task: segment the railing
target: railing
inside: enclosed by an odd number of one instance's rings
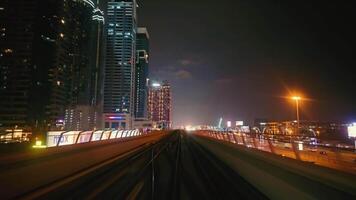
[[[344,171],[350,172],[356,174],[356,153],[353,152],[340,150],[336,148],[327,148],[321,147],[317,145],[307,144],[301,141],[293,141],[289,142],[279,141],[275,139],[261,135],[251,135],[242,133],[238,133],[225,131],[207,131],[196,131],[195,134],[215,139],[250,148],[257,149],[262,151],[269,152],[276,155],[287,157],[320,165]]]
[[[108,140],[121,138],[125,138],[144,135],[145,134],[147,134],[147,132],[138,130],[139,129],[136,129],[132,130],[108,130],[86,131],[51,131],[47,133],[47,136],[46,147],[52,147],[68,145],[72,145],[82,143],[86,143],[90,142]]]

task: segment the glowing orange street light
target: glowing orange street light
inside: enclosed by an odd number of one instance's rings
[[[295,100],[296,104],[296,108],[297,122],[297,135],[299,135],[299,102],[302,98],[299,96],[293,96],[292,99]]]
[[[300,96],[299,96],[293,96],[292,99],[297,101],[302,99],[301,98]]]

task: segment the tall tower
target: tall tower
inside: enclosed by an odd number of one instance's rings
[[[157,128],[168,129],[172,127],[172,120],[171,118],[172,106],[171,91],[170,84],[166,81],[162,82],[164,83],[153,83],[149,86],[148,103],[148,115],[149,119],[153,121]]]
[[[35,32],[34,28],[36,19],[36,9],[38,2],[22,0],[16,1],[6,0],[0,2],[0,128],[13,128],[16,126],[23,128],[30,125],[30,118],[35,118],[31,114],[31,109],[30,102],[31,96],[30,92],[33,82],[31,75],[33,71],[33,61],[32,52],[34,48],[34,44]],[[42,110],[38,110],[43,114]]]
[[[147,29],[144,27],[140,27],[137,29],[136,48],[136,58],[135,81],[135,118],[147,118],[147,96],[148,91],[147,82],[148,75],[149,55],[149,35]]]
[[[106,24],[106,48],[105,57],[104,80],[103,114],[104,126],[106,128],[131,128],[132,121],[132,117],[134,113],[135,69],[136,45],[136,31],[137,27],[136,18],[136,7],[137,5],[135,0],[111,0],[107,3]]]
[[[73,7],[73,13],[70,17],[76,24],[70,28],[81,31],[83,37],[78,37],[78,34],[73,34],[74,38],[79,38],[79,42],[72,42],[77,48],[77,53],[72,54],[76,61],[75,66],[73,71],[70,75],[72,82],[71,93],[72,91],[72,100],[65,110],[64,125],[64,130],[91,130],[99,126],[100,126],[101,113],[100,104],[102,95],[101,90],[101,84],[103,68],[102,57],[102,38],[104,19],[104,13],[99,8],[99,1],[95,3],[90,0],[82,0],[78,2],[76,7]],[[83,12],[83,5],[86,9],[86,12]],[[80,21],[72,19],[80,19]],[[70,26],[70,20],[68,24]]]
[[[28,128],[43,133],[47,129],[62,128],[67,108],[82,104],[90,104],[93,84],[90,80],[94,70],[90,63],[96,49],[92,44],[94,32],[93,27],[95,18],[103,19],[94,13],[95,3],[91,0],[66,1],[62,0],[48,0],[44,1],[38,0],[6,0],[0,2],[0,49],[0,127],[11,127]]]

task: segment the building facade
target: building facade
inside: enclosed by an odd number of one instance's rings
[[[1,36],[0,45],[1,50],[0,61],[0,73],[1,79],[0,88],[0,127],[18,127],[43,130],[62,128],[56,126],[64,122],[65,111],[80,104],[91,105],[95,85],[92,81],[95,73],[95,62],[96,49],[97,24],[94,18],[95,3],[90,0],[69,1],[63,0],[48,0],[44,1],[36,0],[27,1],[23,0],[5,0],[0,3]]]
[[[164,83],[154,83],[150,84],[149,88],[148,97],[148,118],[154,123],[156,128],[167,129],[171,128],[172,126],[172,121],[171,116],[172,108],[171,89],[170,84],[166,81],[162,82]]]
[[[132,125],[132,119],[134,115],[135,68],[136,52],[136,31],[137,27],[136,16],[136,7],[137,5],[135,0],[122,0],[120,1],[112,0],[107,1],[106,22],[106,39],[105,56],[104,79],[103,112],[103,124],[104,128],[130,128]]]
[[[30,105],[31,97],[30,90],[35,81],[32,79],[31,74],[34,70],[33,58],[32,54],[34,47],[35,32],[34,28],[36,19],[37,5],[37,1],[28,1],[24,0],[16,1],[6,0],[0,2],[0,29],[1,33],[0,38],[0,97],[0,127],[8,128],[17,126],[25,128],[30,125],[31,118],[34,114]],[[40,112],[43,116],[44,111]],[[20,15],[17,13],[23,13]]]
[[[137,30],[136,47],[136,58],[135,81],[135,111],[134,109],[135,114],[135,118],[147,118],[147,107],[148,85],[148,81],[149,49],[149,35],[147,29],[143,27],[139,27]]]

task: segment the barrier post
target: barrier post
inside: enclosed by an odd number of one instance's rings
[[[295,141],[292,141],[292,148],[294,152],[295,156],[297,160],[301,160],[301,159],[298,148]]]
[[[256,149],[258,149],[258,145],[257,144],[256,139],[257,138],[253,137],[253,143]]]
[[[236,137],[236,134],[233,134],[233,137],[236,144],[238,144],[238,141]]]
[[[271,153],[276,154],[274,147],[270,139],[270,138],[267,139]]]
[[[246,143],[244,135],[245,134],[241,134],[242,138],[243,145],[246,146]]]

